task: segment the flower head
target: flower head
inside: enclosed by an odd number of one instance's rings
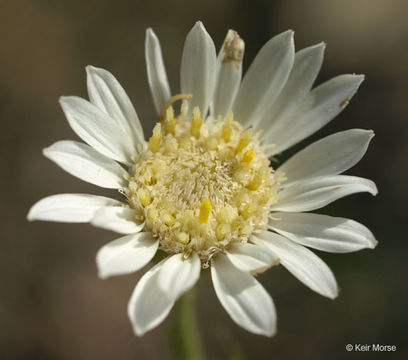
[[[146,34],[146,57],[148,78],[158,118],[151,137],[145,140],[138,116],[126,93],[113,75],[102,69],[87,66],[88,101],[75,97],[62,97],[60,102],[71,127],[86,144],[73,141],[60,141],[43,150],[45,155],[69,173],[95,185],[119,190],[124,197],[122,202],[100,196],[80,194],[61,194],[42,199],[29,210],[28,219],[69,222],[87,222],[125,235],[101,248],[96,257],[101,278],[137,271],[152,260],[159,248],[169,255],[153,267],[139,281],[129,302],[128,313],[136,334],[140,335],[158,325],[167,315],[177,299],[197,282],[202,268],[210,268],[216,295],[235,323],[254,333],[272,336],[276,331],[276,315],[272,299],[253,275],[280,263],[312,290],[330,298],[337,297],[337,284],[329,267],[306,247],[340,253],[375,247],[376,241],[368,228],[352,220],[308,213],[346,195],[364,191],[376,194],[375,184],[369,180],[340,174],[356,164],[363,156],[373,135],[372,131],[353,129],[331,135],[310,145],[279,166],[274,166],[269,159],[309,136],[327,123],[347,105],[364,78],[359,75],[341,75],[311,90],[322,62],[324,47],[322,43],[294,53],[293,31],[285,32],[271,39],[260,51],[241,82],[244,43],[235,31],[229,30],[217,58],[213,41],[199,21],[187,36],[182,57],[180,94],[171,95],[158,39],[150,28]]]

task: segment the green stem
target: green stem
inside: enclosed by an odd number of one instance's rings
[[[201,340],[199,329],[195,312],[195,297],[194,288],[181,297],[176,304],[175,309],[175,314],[174,325],[172,329],[172,335],[174,347],[177,356],[176,360],[205,360],[205,355]]]

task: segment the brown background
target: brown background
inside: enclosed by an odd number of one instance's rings
[[[278,336],[268,339],[250,334],[239,328],[230,320],[217,301],[209,279],[203,276],[199,284],[199,316],[208,359],[288,359],[407,358],[406,332],[407,274],[407,158],[408,154],[407,125],[408,3],[404,0],[281,1],[233,0],[196,2],[184,0],[164,1],[2,0],[0,6],[1,235],[0,250],[0,359],[174,359],[168,339],[171,320],[140,339],[133,335],[126,313],[127,301],[141,273],[101,281],[97,277],[94,257],[98,248],[117,235],[88,226],[46,223],[28,223],[25,219],[28,208],[41,197],[60,192],[111,194],[71,177],[41,155],[41,149],[60,139],[75,139],[58,105],[59,95],[86,95],[84,66],[91,64],[108,69],[114,73],[128,92],[149,136],[155,117],[144,66],[144,35],[146,27],[152,26],[161,40],[172,90],[178,92],[180,57],[185,36],[196,20],[203,20],[218,49],[228,28],[235,28],[246,41],[245,70],[264,42],[277,33],[292,27],[297,49],[322,41],[327,43],[325,62],[317,84],[339,73],[364,73],[367,77],[355,98],[343,113],[306,143],[333,132],[353,127],[374,129],[376,135],[365,158],[352,170],[353,174],[370,178],[377,182],[380,192],[376,199],[364,193],[341,200],[323,210],[334,215],[351,217],[370,226],[380,243],[376,250],[344,255],[321,254],[334,271],[342,290],[337,300],[330,301],[310,291],[279,266],[259,278],[275,299],[279,318]],[[399,348],[395,354],[346,353],[346,343],[395,344]]]

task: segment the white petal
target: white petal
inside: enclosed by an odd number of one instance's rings
[[[216,118],[220,116],[224,117],[232,107],[236,95],[240,84],[242,73],[242,61],[244,50],[244,42],[235,31],[229,30],[217,59],[217,78],[214,95],[212,114]]]
[[[347,170],[353,166],[363,157],[374,134],[372,130],[351,129],[349,130],[340,132],[326,137],[310,145],[296,154],[287,161],[277,170],[277,174],[285,174],[288,183],[298,180],[313,177],[328,175],[337,175]]]
[[[314,291],[324,296],[334,299],[338,293],[337,283],[333,274],[329,267],[317,256],[312,252],[304,247],[284,238],[280,235],[269,232],[263,232],[250,240],[260,246],[264,246],[275,254],[280,258],[281,264],[299,280]]]
[[[378,244],[370,230],[363,225],[355,221],[348,219],[317,214],[305,213],[274,213],[273,218],[269,222],[269,228],[283,235],[296,243],[327,252],[342,253],[357,251],[366,248],[373,248]]]
[[[260,121],[276,99],[284,86],[288,77],[294,61],[294,52],[293,31],[289,30],[276,36],[266,43],[255,58],[249,69],[244,77],[233,106],[234,118],[243,125],[253,125]]]
[[[151,28],[146,30],[145,45],[145,56],[148,80],[154,103],[157,113],[159,114],[162,108],[171,97],[171,93],[163,60],[161,48],[159,40]]]
[[[94,105],[87,101],[78,97],[71,96],[60,98],[60,103],[67,119],[71,127],[81,139],[87,143],[102,154],[112,159],[128,164],[130,163],[130,158],[137,151],[132,146],[129,134],[127,134],[118,126],[116,121],[111,118],[104,112]]]
[[[216,78],[216,55],[214,43],[201,22],[197,22],[187,36],[184,46],[181,64],[181,92],[187,94],[192,94],[193,98],[189,101],[190,103],[189,112],[195,105],[200,108],[203,118],[206,116],[210,102],[212,98],[214,90]]]
[[[227,256],[234,266],[243,271],[250,272],[254,274],[264,271],[272,266],[278,262],[278,258],[269,252],[265,251],[262,247],[247,243],[233,243],[226,253]]]
[[[275,145],[265,153],[269,156],[279,153],[309,136],[324,126],[346,107],[347,103],[353,96],[364,79],[364,75],[340,75],[320,85],[312,90],[295,108],[290,111],[286,112],[274,122],[264,137],[269,144]]]
[[[188,259],[184,259],[182,253],[169,256],[161,267],[158,282],[159,287],[171,298],[175,300],[181,296],[184,293],[193,287],[199,278],[200,275],[201,263],[200,259],[197,254],[191,255]]]
[[[142,230],[145,224],[139,220],[135,219],[135,213],[133,209],[122,207],[103,207],[96,212],[92,220],[91,219],[91,224],[97,227],[110,230],[122,234],[127,234],[136,233]]]
[[[111,242],[102,247],[97,253],[96,260],[100,277],[104,279],[111,276],[131,273],[137,271],[150,262],[157,250],[159,243],[158,239],[154,238],[150,232],[139,232],[139,233],[127,235]]]
[[[85,223],[90,221],[93,217],[96,211],[102,207],[107,206],[118,206],[122,205],[119,201],[105,197],[85,194],[57,194],[42,199],[32,206],[26,218],[30,221],[36,220],[51,221],[73,223]]]
[[[111,117],[117,124],[123,133],[127,135],[135,150],[139,144],[143,146],[144,142],[144,136],[142,127],[139,119],[134,107],[124,89],[113,75],[106,70],[90,66],[86,66],[88,92],[91,102]]]
[[[225,255],[219,255],[212,260],[211,267],[211,275],[215,291],[219,300],[234,322],[248,331],[257,334],[268,336],[273,336],[276,331],[276,325],[277,321],[275,308],[272,300],[270,296],[262,286],[250,273],[237,269]]]
[[[162,261],[149,270],[140,280],[136,286],[128,304],[128,315],[136,335],[140,336],[157,326],[166,318],[174,304],[174,299],[168,296],[158,285],[158,278],[160,269],[164,261]]]
[[[287,81],[284,87],[276,100],[272,105],[260,122],[257,130],[262,130],[261,139],[264,139],[269,129],[275,120],[284,112],[296,106],[296,105],[310,90],[317,76],[322,64],[325,46],[324,42],[298,51],[295,55],[293,66]]]
[[[67,172],[76,177],[82,180],[104,188],[112,188],[117,189],[122,187],[126,184],[122,175],[127,173],[119,164],[101,154],[87,145],[79,142],[65,140],[67,141],[59,141],[48,147],[43,150],[43,154]]]
[[[273,205],[272,211],[299,212],[314,210],[323,207],[332,202],[338,199],[348,195],[360,192],[368,192],[373,195],[377,195],[377,189],[374,183],[370,180],[358,177],[339,175],[334,176],[324,176],[306,179],[293,182],[284,187],[276,196],[277,204]]]

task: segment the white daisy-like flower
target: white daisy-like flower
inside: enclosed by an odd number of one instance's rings
[[[145,51],[149,84],[159,119],[149,140],[145,142],[142,127],[134,107],[118,81],[106,70],[89,66],[87,70],[87,84],[90,101],[72,96],[61,98],[60,102],[71,127],[86,144],[74,141],[59,141],[44,150],[44,155],[72,175],[103,188],[118,189],[124,196],[123,202],[100,196],[81,194],[59,194],[42,199],[29,210],[28,219],[67,222],[87,222],[125,235],[101,248],[96,256],[100,278],[135,272],[148,264],[159,249],[168,255],[144,274],[135,289],[128,305],[128,313],[136,334],[141,335],[160,324],[166,317],[177,299],[196,284],[202,268],[210,268],[214,288],[219,300],[234,322],[253,333],[271,336],[276,332],[276,311],[271,297],[254,276],[279,262],[308,287],[326,297],[335,298],[339,289],[330,268],[308,248],[340,253],[375,247],[377,241],[366,227],[352,220],[309,213],[347,195],[359,192],[378,193],[375,184],[370,180],[341,174],[357,163],[365,153],[373,134],[371,130],[351,129],[328,136],[308,146],[275,169],[268,159],[306,138],[328,123],[347,105],[363,80],[362,75],[341,75],[311,89],[322,63],[324,43],[309,47],[295,53],[292,31],[282,32],[264,45],[241,82],[244,43],[235,31],[229,31],[217,58],[214,43],[201,22],[197,22],[186,38],[181,63],[181,94],[171,95],[158,38],[150,28],[146,33]],[[172,104],[182,99],[180,111],[175,112]]]

